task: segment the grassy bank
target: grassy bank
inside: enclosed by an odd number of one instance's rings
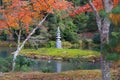
[[[76,71],[70,71],[59,73],[48,73],[34,72],[16,72],[2,73],[0,75],[0,80],[102,80],[101,77],[101,71],[99,70],[78,70]],[[112,77],[111,75],[112,80],[119,80],[119,75],[120,75],[118,70],[113,70],[111,71]]]
[[[99,52],[94,51],[90,50],[86,50],[76,49],[63,49],[49,48],[41,48],[37,50],[35,49],[24,49],[21,51],[21,55],[22,54],[29,56],[36,56],[36,57],[40,56],[38,57],[43,56],[57,57],[64,58],[86,58],[97,57],[95,58],[99,57],[100,53],[99,55]]]

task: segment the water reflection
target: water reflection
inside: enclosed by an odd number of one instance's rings
[[[6,58],[11,55],[9,54],[11,53],[16,50],[15,49],[15,48],[4,47],[0,47],[0,57],[5,58]]]
[[[59,72],[71,70],[75,70],[82,69],[80,70],[86,69],[87,70],[96,69],[100,69],[100,63],[99,62],[93,63],[95,64],[88,62],[82,62],[78,61],[80,62],[73,61],[67,62],[69,61],[63,61],[49,60],[39,60],[29,59],[33,62],[30,63],[32,64],[27,67],[29,67],[31,71],[35,71],[50,72]],[[11,52],[15,51],[15,48],[6,48],[0,47],[0,57],[5,58],[7,58],[10,54]]]
[[[71,70],[78,70],[79,69],[84,70],[82,69],[87,70],[96,69],[100,69],[100,63],[99,62],[92,64],[94,63],[88,62],[81,62],[76,64],[76,63],[65,61],[59,61],[51,60],[49,63],[49,60],[35,60],[35,63],[34,63],[30,66],[32,70],[32,71],[36,71],[49,72],[59,72]]]

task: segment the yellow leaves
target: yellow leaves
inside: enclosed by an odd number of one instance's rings
[[[109,16],[112,21],[115,25],[118,25],[120,21],[120,14],[112,14],[112,12]]]
[[[10,26],[14,28],[18,27],[18,23],[13,23],[9,24]]]

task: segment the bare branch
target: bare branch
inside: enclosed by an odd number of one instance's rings
[[[41,25],[46,19],[49,14],[47,14],[42,21],[39,22],[38,27],[41,26]]]
[[[49,14],[48,14],[42,19],[43,20],[39,22],[38,26],[35,27],[32,31],[23,42],[20,47],[20,51],[21,50],[23,46],[24,46],[27,41],[35,32],[42,24],[46,19]]]

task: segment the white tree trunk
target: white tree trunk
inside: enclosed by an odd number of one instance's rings
[[[18,45],[17,49],[14,53],[14,55],[12,65],[12,71],[16,70],[15,69],[15,66],[16,62],[15,62],[18,55],[20,51],[24,46],[25,44],[28,40],[35,32],[42,24],[46,19],[48,15],[49,14],[47,14],[42,21],[39,22],[39,23],[32,31],[27,37],[21,44],[20,46],[20,35],[22,34],[19,34],[18,41]]]
[[[15,63],[17,56],[18,55],[20,51],[19,50],[21,49],[18,48],[14,53],[13,58],[12,66],[12,70],[13,72],[15,68],[15,64],[17,63]]]

